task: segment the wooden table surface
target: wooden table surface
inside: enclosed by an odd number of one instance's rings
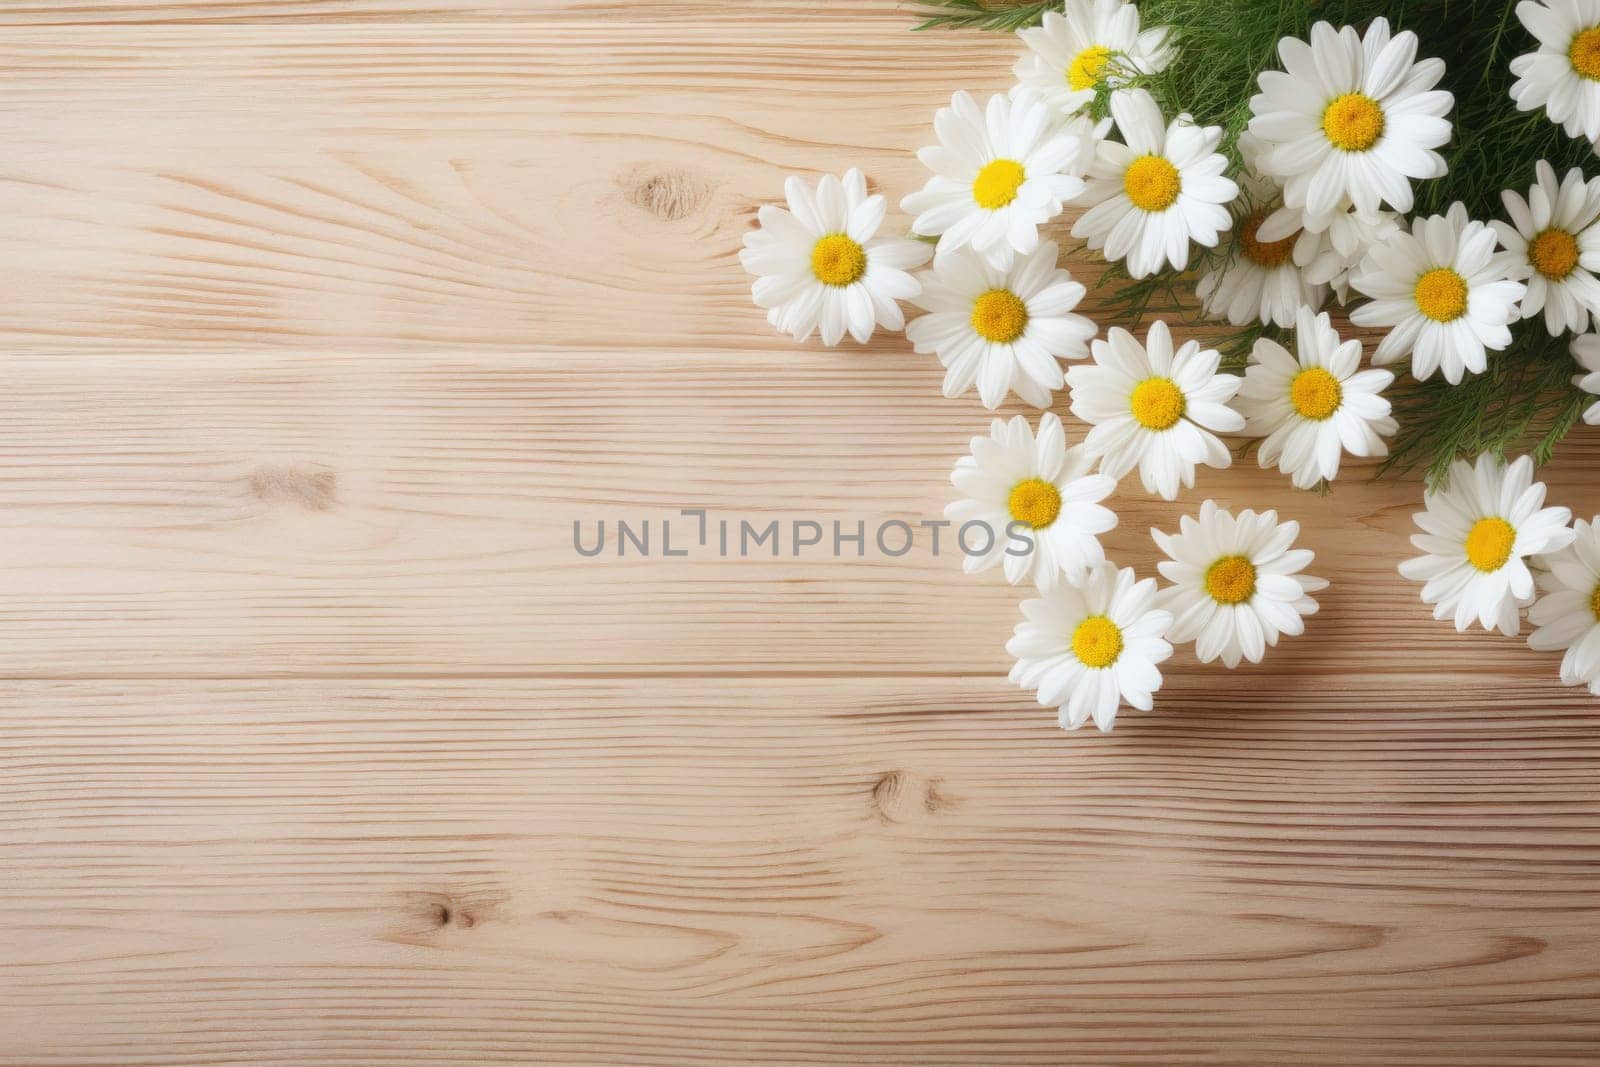
[[[1151,525],[1171,526],[1206,496],[1298,517],[1331,587],[1308,633],[1236,673],[1175,656],[1155,714],[1126,713],[1113,734],[1069,733],[1004,679],[1020,591],[926,550],[889,558],[578,558],[572,520],[662,518],[695,506],[732,519],[915,520],[940,514],[952,461],[988,420],[975,398],[942,399],[939,367],[894,335],[832,351],[775,336],[752,305],[736,253],[759,203],[780,198],[783,177],[862,167],[892,204],[924,179],[913,154],[951,90],[1004,88],[1017,46],[1002,34],[909,34],[910,12],[868,0],[6,0],[0,27],[0,1063],[31,1064],[930,1063],[1594,1063],[1600,1051],[1600,702],[1556,684],[1557,657],[1436,622],[1397,574],[1420,485],[1352,476],[1327,498],[1293,491],[1275,471],[1209,471],[1179,504],[1151,501],[1125,480],[1111,551],[1148,574]],[[1600,509],[1600,431],[1579,427],[1548,474],[1554,499],[1584,516]]]

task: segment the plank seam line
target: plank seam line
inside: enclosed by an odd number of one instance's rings
[[[312,13],[275,16],[254,15],[156,19],[82,19],[32,20],[14,11],[0,17],[0,28],[12,31],[103,31],[124,29],[253,28],[334,29],[410,29],[420,27],[432,29],[466,28],[480,30],[490,26],[583,28],[622,24],[629,26],[665,26],[690,29],[698,27],[724,28],[731,24],[817,29],[816,20],[799,14],[679,15],[616,12],[599,14],[578,12],[531,17],[523,15],[508,17],[492,13],[473,18],[454,16],[443,18],[415,15],[366,16],[358,14]],[[909,31],[917,23],[917,16],[896,11],[841,11],[828,16],[844,24],[903,22]]]
[[[0,684],[36,682],[132,682],[155,681],[175,682],[364,681],[561,681],[635,681],[656,679],[725,681],[758,680],[826,681],[831,680],[908,679],[982,680],[993,682],[1009,696],[1015,693],[1003,670],[931,670],[895,669],[838,671],[774,670],[766,669],[709,671],[685,668],[680,670],[603,671],[599,670],[487,671],[321,671],[206,673],[133,672],[124,671],[55,673],[0,672]],[[1540,680],[1545,676],[1493,672],[1471,676],[1479,683],[1515,685]],[[1433,676],[1415,670],[1363,671],[1362,681],[1415,679]],[[1195,667],[1171,674],[1174,679],[1199,676],[1204,669]],[[1333,679],[1334,674],[1308,676]]]
[[[854,671],[778,671],[757,669],[748,671],[710,671],[687,669],[679,670],[619,671],[587,670],[430,672],[426,671],[312,671],[248,673],[84,672],[57,674],[0,672],[0,682],[147,681],[399,680],[583,680],[704,679],[711,680],[923,678],[990,679],[997,677],[993,671],[858,670]]]

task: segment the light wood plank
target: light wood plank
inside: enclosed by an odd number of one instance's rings
[[[1582,1063],[1600,1038],[1594,966],[1600,754],[1589,700],[1569,695],[1532,704],[1520,682],[1480,676],[1468,702],[1433,675],[1355,677],[1308,693],[1283,674],[1244,686],[1181,688],[1160,715],[1132,716],[1112,736],[1066,735],[998,680],[491,682],[41,683],[6,686],[1,750],[0,1062],[11,1064],[680,1062],[1388,1063]]]
[[[831,558],[831,525],[938,519],[952,494],[947,471],[989,419],[974,399],[943,400],[934,361],[911,355],[683,358],[573,353],[551,365],[515,357],[463,360],[347,355],[10,359],[0,406],[0,632],[0,671],[13,676],[318,672],[791,671],[1004,673],[1003,645],[1024,595],[997,575],[963,576],[947,537],[936,559],[926,532],[909,555]],[[1283,476],[1250,466],[1202,473],[1193,498],[1170,504],[1145,498],[1128,478],[1117,499],[1122,525],[1106,540],[1113,557],[1151,573],[1151,525],[1170,529],[1207,494],[1235,507],[1274,507],[1302,521],[1321,573],[1335,581],[1307,638],[1289,642],[1270,657],[1268,669],[1340,678],[1357,666],[1396,671],[1443,659],[1463,671],[1518,672],[1554,690],[1555,659],[1494,635],[1460,636],[1431,617],[1397,573],[1421,491],[1413,481],[1365,484],[1358,469],[1328,498],[1291,490]],[[715,541],[688,558],[661,558],[659,522],[686,507],[712,508],[711,520],[740,521],[783,523],[783,557],[717,558]],[[572,521],[583,520],[587,545],[597,518],[655,521],[654,558],[580,557],[572,549]],[[1552,498],[1588,514],[1598,431],[1580,426],[1552,477]],[[794,519],[822,520],[828,549],[792,557],[787,533]],[[679,516],[676,547],[688,544],[697,524]]]
[[[971,35],[914,36],[899,24],[831,17],[774,28],[737,19],[681,27],[544,21],[412,27],[321,25],[18,29],[0,39],[8,90],[0,111],[0,135],[9,147],[0,174],[0,332],[10,352],[328,345],[379,350],[637,348],[653,351],[793,351],[754,311],[736,252],[760,202],[781,200],[783,177],[861,166],[894,203],[926,178],[911,151],[930,137],[932,112],[958,87],[1002,89],[1016,48],[1007,42]]]
[[[414,25],[444,22],[485,22],[536,17],[611,24],[696,20],[729,16],[729,5],[715,0],[543,0],[50,0],[10,0],[0,8],[0,26],[91,26],[109,24],[164,24],[337,23],[396,22]],[[909,0],[740,0],[739,9],[742,20],[816,21],[825,18],[878,18],[908,29],[926,16]]]

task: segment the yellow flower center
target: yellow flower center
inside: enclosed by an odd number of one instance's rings
[[[974,302],[971,318],[971,326],[980,336],[992,342],[1011,343],[1023,334],[1029,320],[1026,304],[1011,291],[1004,289],[991,289],[981,294]]]
[[[1059,514],[1062,502],[1059,490],[1055,485],[1038,478],[1031,478],[1017,484],[1011,491],[1008,501],[1009,512],[1015,521],[1026,524],[1035,529],[1047,527],[1055,521]]]
[[[1465,553],[1469,562],[1481,572],[1493,572],[1501,568],[1509,559],[1515,539],[1515,529],[1503,518],[1487,517],[1479,520],[1471,527],[1465,541]]]
[[[1080,91],[1093,88],[1097,85],[1112,55],[1111,49],[1100,46],[1092,46],[1080,52],[1073,60],[1066,71],[1066,79],[1072,91]]]
[[[1087,667],[1098,669],[1110,666],[1118,659],[1123,648],[1123,640],[1120,628],[1105,616],[1089,616],[1075,628],[1072,640],[1073,653]]]
[[[1568,54],[1572,67],[1579,75],[1591,80],[1600,80],[1600,27],[1592,27],[1576,34],[1570,44]]]
[[[1164,211],[1175,203],[1182,189],[1181,176],[1173,164],[1163,157],[1152,155],[1144,155],[1135,159],[1129,166],[1124,175],[1124,186],[1126,194],[1132,203],[1141,210],[1154,213]]]
[[[1530,242],[1528,252],[1530,264],[1542,275],[1550,280],[1561,280],[1571,274],[1578,264],[1580,253],[1576,239],[1571,233],[1551,227],[1540,233]]]
[[[1466,311],[1468,294],[1466,281],[1452,268],[1440,267],[1421,275],[1415,287],[1414,299],[1422,314],[1438,322],[1450,322],[1460,317]]]
[[[1591,594],[1589,605],[1591,613],[1598,623],[1600,620],[1600,584],[1597,584]]]
[[[1130,396],[1130,410],[1137,422],[1148,429],[1162,431],[1169,429],[1180,420],[1186,410],[1186,401],[1182,392],[1172,380],[1162,377],[1153,377],[1137,383]]]
[[[811,257],[811,267],[816,278],[824,284],[832,286],[848,286],[858,281],[865,272],[867,264],[865,252],[861,245],[844,234],[833,234],[821,238],[814,247]]]
[[[1022,164],[1010,159],[996,159],[985,165],[974,180],[972,189],[975,202],[981,207],[992,210],[1007,206],[1014,200],[1020,187],[1025,180],[1025,172]]]
[[[1372,148],[1384,133],[1386,121],[1383,111],[1376,101],[1358,91],[1337,97],[1329,103],[1323,112],[1322,127],[1329,142],[1339,149],[1349,152],[1364,152]]]
[[[1249,600],[1254,594],[1256,585],[1256,568],[1249,559],[1241,555],[1231,555],[1219,558],[1207,569],[1204,580],[1207,593],[1218,603],[1226,605],[1235,605]]]
[[[1292,254],[1294,246],[1300,234],[1298,230],[1279,241],[1263,242],[1257,239],[1257,232],[1267,216],[1267,212],[1259,212],[1247,218],[1241,230],[1240,241],[1242,253],[1247,260],[1264,268],[1276,268],[1287,262]]]
[[[1295,411],[1306,419],[1321,421],[1331,417],[1338,409],[1342,400],[1342,385],[1331,372],[1321,367],[1313,367],[1298,372],[1290,382],[1290,400]]]

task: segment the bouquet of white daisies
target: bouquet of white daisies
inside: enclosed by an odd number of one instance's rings
[[[1015,87],[981,101],[960,90],[934,116],[926,185],[900,200],[914,238],[879,237],[887,207],[857,172],[787,185],[787,209],[765,206],[741,256],[772,325],[797,339],[866,341],[878,327],[898,331],[945,367],[945,396],[973,393],[992,411],[1013,394],[1044,414],[996,421],[955,465],[951,521],[984,523],[1010,535],[965,563],[1036,587],[1010,642],[1014,678],[1073,729],[1090,720],[1108,730],[1122,704],[1148,711],[1174,643],[1191,643],[1200,662],[1259,662],[1281,636],[1299,634],[1321,588],[1295,522],[1204,502],[1171,533],[1154,531],[1164,588],[1108,561],[1098,539],[1118,522],[1107,501],[1126,474],[1166,501],[1193,487],[1199,467],[1227,468],[1234,456],[1219,434],[1250,437],[1258,463],[1311,490],[1333,482],[1346,455],[1429,465],[1430,484],[1412,541],[1422,554],[1400,565],[1438,617],[1518,635],[1526,610],[1534,649],[1565,651],[1561,679],[1600,694],[1600,528],[1546,502],[1533,471],[1577,419],[1600,423],[1600,207],[1600,178],[1589,178],[1600,137],[1600,0],[1452,0],[1447,28],[1444,0],[1405,4],[1407,28],[1391,26],[1378,0],[1268,6],[1245,0],[1071,0],[996,8],[978,0],[930,0],[932,24],[1018,31]],[[1087,290],[1061,263],[1065,232],[1108,263],[1096,285],[1125,327],[1102,329],[1079,311]],[[1063,387],[1087,434],[1072,448],[1053,410]],[[1365,360],[1361,338],[1342,336],[1327,307],[1379,339]],[[1201,319],[1228,333],[1214,345],[1183,333]]]

